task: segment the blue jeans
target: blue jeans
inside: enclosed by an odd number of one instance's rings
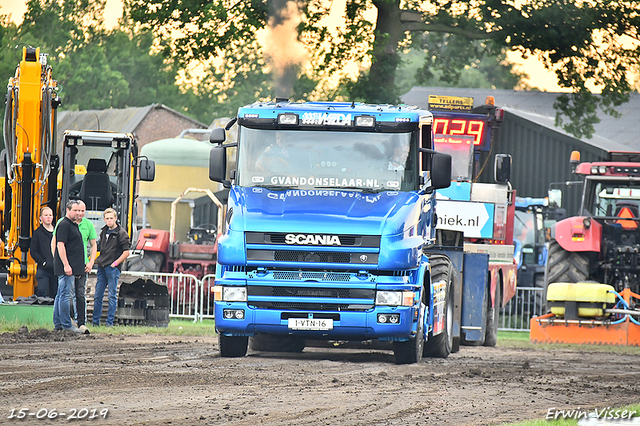
[[[69,303],[71,288],[74,284],[75,280],[75,276],[62,275],[58,275],[58,288],[54,303],[53,321],[55,329],[68,329],[72,328],[70,313],[70,305]]]
[[[72,317],[77,323],[78,327],[85,325],[86,313],[86,289],[87,273],[75,277],[75,284],[71,288],[71,295],[70,302]]]
[[[97,272],[97,279],[94,298],[94,306],[92,322],[94,326],[99,326],[102,313],[103,301],[105,289],[108,288],[108,306],[106,324],[108,326],[112,326],[114,321],[117,304],[117,285],[121,271],[116,267],[107,266],[106,268],[98,267]]]

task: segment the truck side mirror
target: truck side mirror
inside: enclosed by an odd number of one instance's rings
[[[434,189],[440,189],[449,187],[451,183],[451,167],[452,157],[447,154],[437,152],[433,154],[431,172],[431,187]]]
[[[507,154],[496,154],[495,158],[494,171],[494,181],[497,183],[506,183],[510,180],[511,162],[511,156]]]
[[[221,145],[217,145],[211,149],[210,153],[209,164],[209,178],[213,181],[222,183],[226,187],[230,186],[230,182],[225,179],[226,175],[226,147]]]
[[[140,160],[139,172],[139,176],[141,181],[153,181],[155,178],[155,162],[151,160],[145,159]]]
[[[219,145],[223,143],[226,139],[226,133],[224,128],[217,127],[217,128],[212,129],[209,138],[210,143],[213,144],[217,144]]]
[[[561,208],[562,206],[562,190],[560,189],[551,189],[548,191],[549,207],[556,208]]]

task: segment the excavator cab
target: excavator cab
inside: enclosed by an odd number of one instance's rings
[[[138,158],[138,149],[136,141],[132,134],[101,131],[66,131],[63,135],[62,169],[60,183],[60,205],[64,206],[69,199],[82,199],[86,205],[86,218],[92,221],[98,234],[103,225],[102,212],[108,208],[114,208],[118,216],[118,221],[127,231],[133,241],[135,241],[136,228],[135,221],[137,210],[135,200],[138,180],[153,180],[155,176],[145,173],[137,173],[140,168],[154,169],[153,161]]]

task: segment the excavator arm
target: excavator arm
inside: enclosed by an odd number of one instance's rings
[[[39,48],[23,47],[22,58],[13,77],[9,79],[4,122],[4,138],[5,148],[0,155],[2,165],[4,184],[3,208],[0,242],[0,260],[7,276],[7,284],[13,286],[14,299],[20,296],[28,297],[34,294],[36,265],[29,254],[32,232],[38,225],[40,208],[47,205],[56,213],[57,209],[56,177],[59,165],[59,160],[55,152],[56,128],[56,110],[60,103],[57,83],[52,77],[52,69],[47,63],[47,54],[41,54]]]

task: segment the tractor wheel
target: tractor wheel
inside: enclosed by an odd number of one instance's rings
[[[417,323],[416,335],[411,340],[400,342],[393,342],[393,348],[396,364],[410,364],[422,361],[424,346],[424,325],[425,321],[426,305],[422,299],[421,299]],[[422,294],[424,297],[424,290]]]
[[[277,352],[286,352],[299,353],[303,351],[306,344],[304,339],[299,337],[286,335],[277,335],[257,334],[249,338],[249,347],[254,351]]]
[[[450,259],[446,256],[430,254],[429,258],[431,265],[432,281],[433,283],[442,281],[446,282],[446,291],[444,316],[444,328],[442,332],[434,336],[430,331],[428,340],[424,344],[423,356],[445,358],[453,351],[454,343],[453,338],[454,302],[453,285],[452,281],[453,277],[452,265]]]
[[[159,252],[145,251],[135,256],[131,256],[127,261],[126,270],[138,272],[160,272],[164,261],[164,254]]]
[[[501,289],[502,285],[500,281],[496,282],[495,295],[495,302],[492,307],[491,298],[488,291],[487,294],[487,312],[485,332],[485,337],[483,345],[493,347],[497,344],[497,333],[501,301]]]
[[[554,240],[551,240],[549,247],[547,264],[545,269],[544,290],[544,294],[543,299],[546,303],[546,292],[549,284],[557,282],[575,283],[587,281],[589,276],[589,262],[586,256],[577,252],[569,252],[565,250]]]
[[[247,351],[248,345],[248,336],[227,336],[220,334],[219,339],[220,353],[221,357],[241,357],[245,356]]]

